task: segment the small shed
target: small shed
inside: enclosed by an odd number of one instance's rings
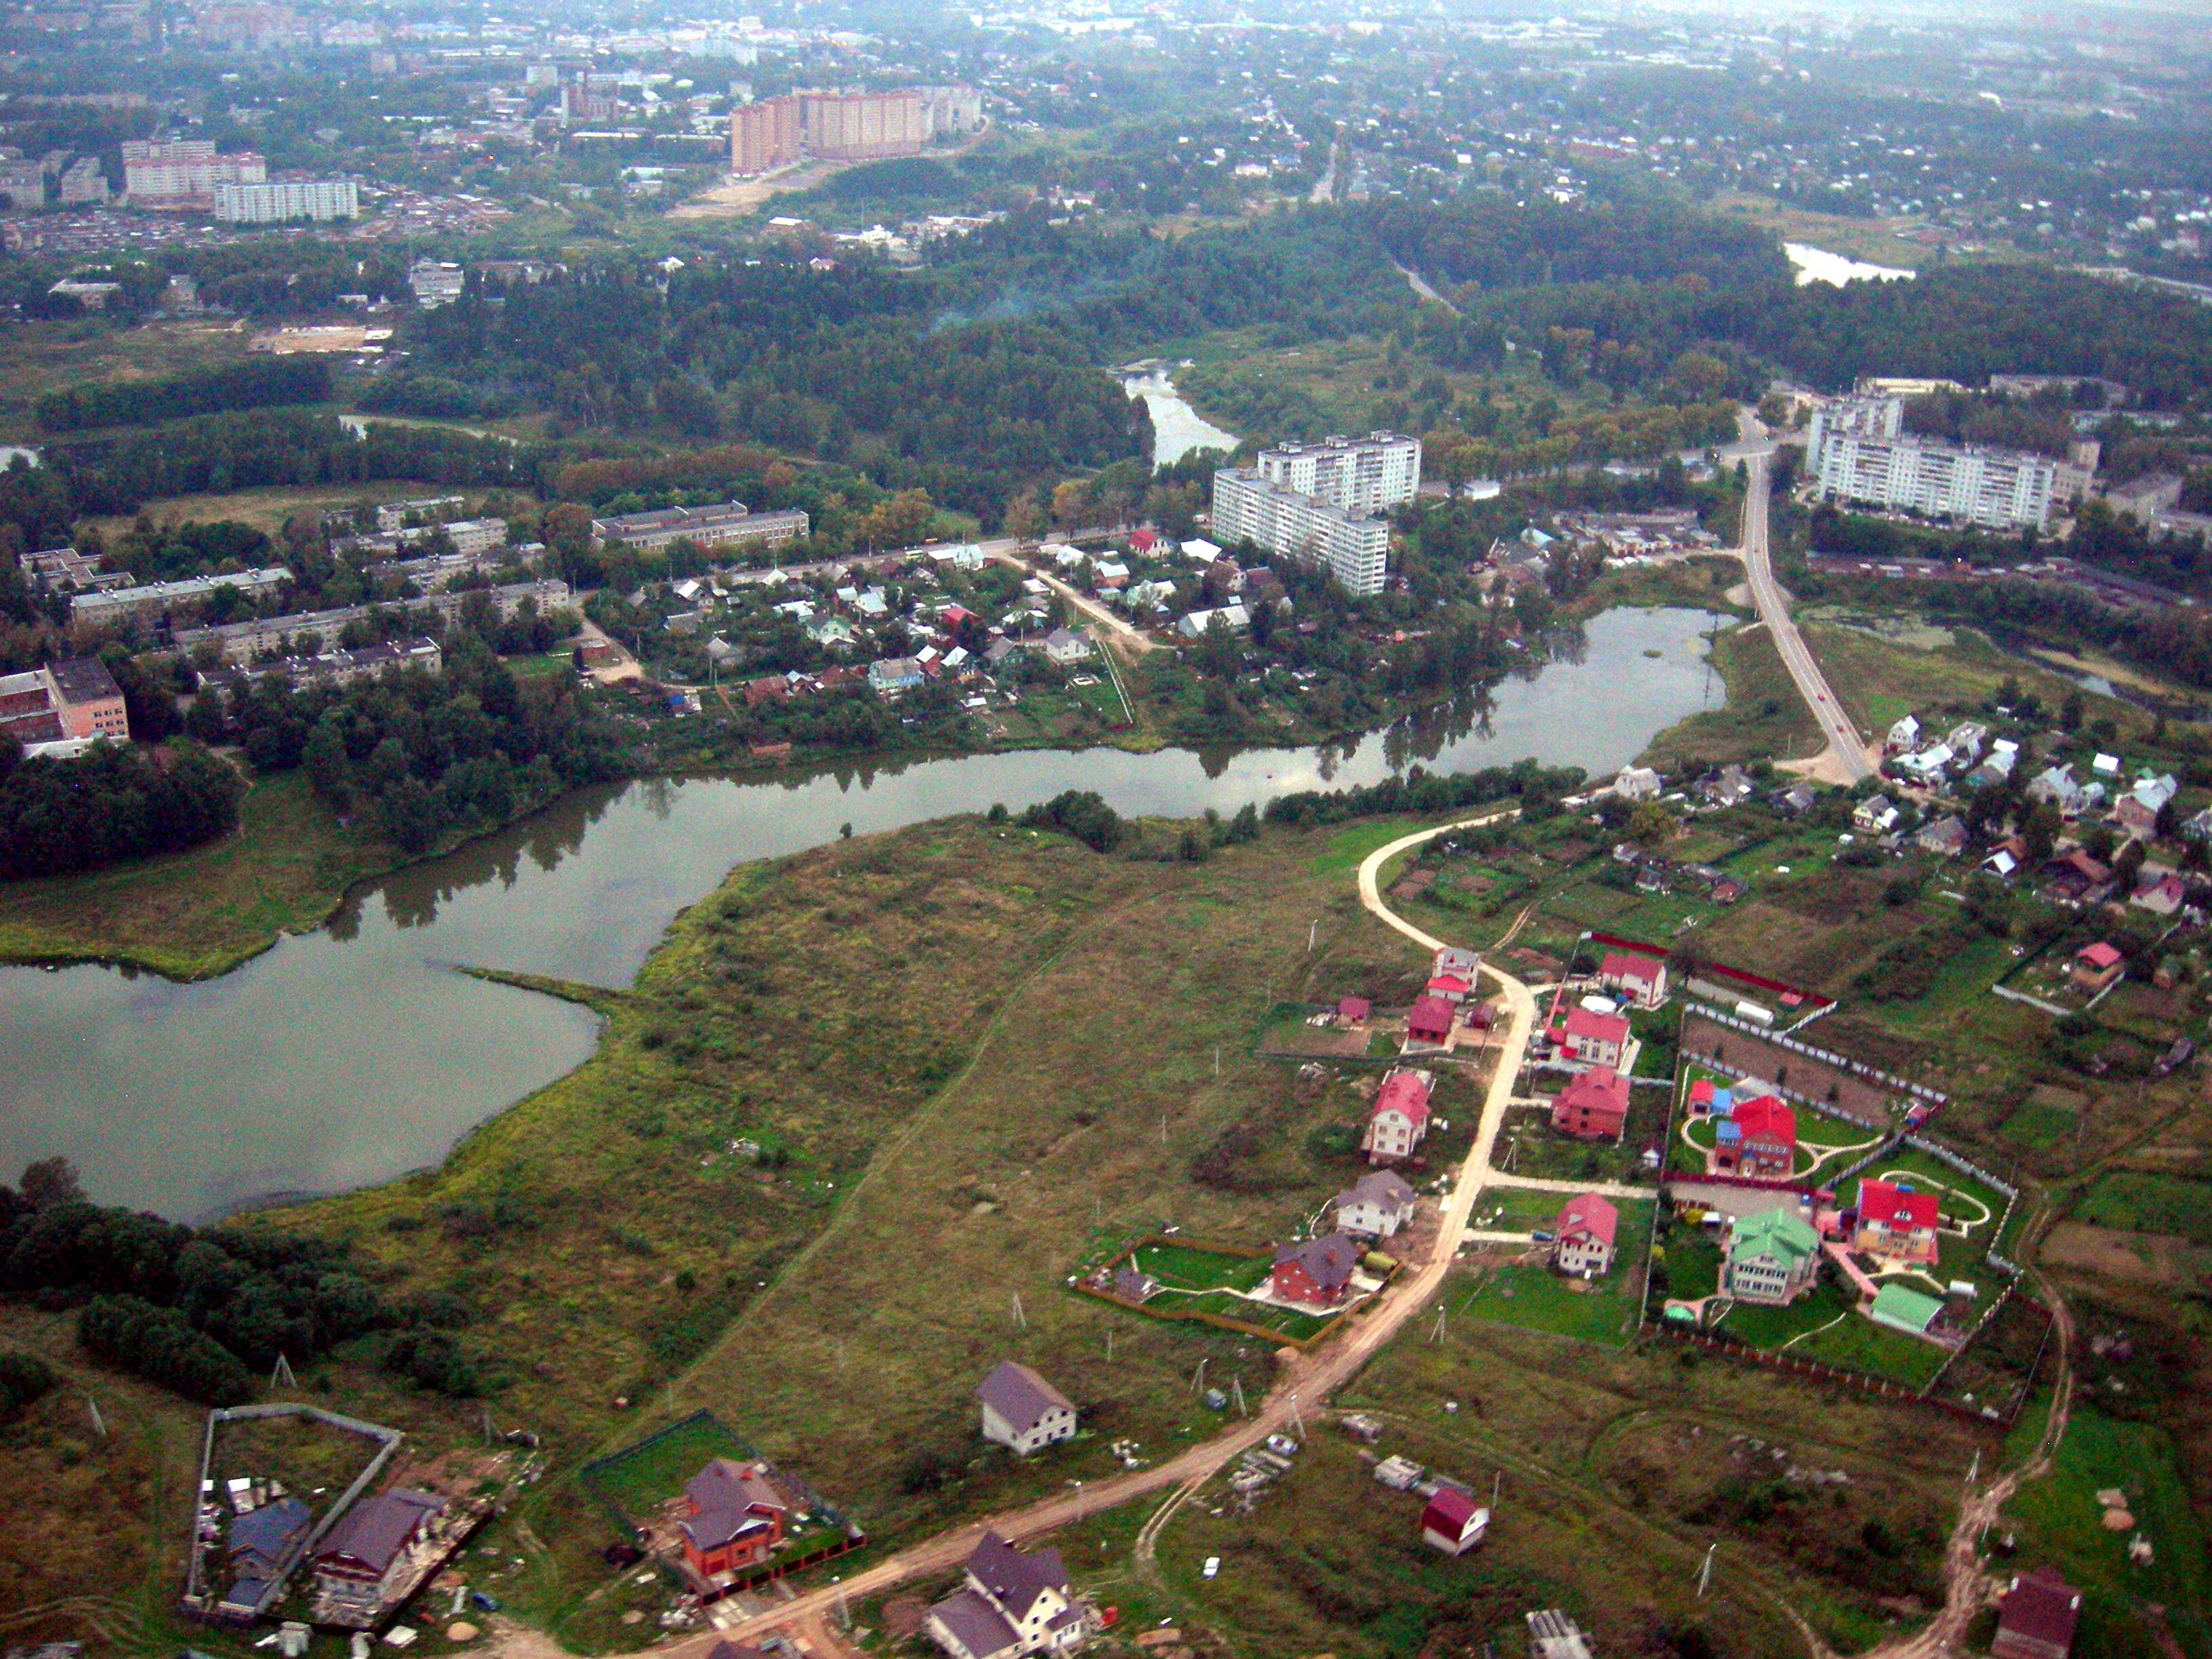
[[[1477,1506],[1471,1494],[1457,1486],[1440,1484],[1424,1510],[1422,1520],[1423,1540],[1431,1547],[1454,1556],[1464,1555],[1483,1541],[1490,1518],[1488,1508]]]

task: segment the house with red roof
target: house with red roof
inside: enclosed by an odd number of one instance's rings
[[[1453,1005],[1436,995],[1424,994],[1414,1002],[1407,1015],[1407,1032],[1410,1040],[1442,1045],[1448,1042],[1455,1017]]]
[[[1994,1659],[2069,1659],[2078,1620],[2082,1594],[2067,1583],[2055,1567],[2046,1565],[2014,1577],[2008,1591],[1998,1601],[1998,1626],[1990,1650]]]
[[[1429,1101],[1433,1082],[1428,1073],[1397,1068],[1386,1076],[1372,1105],[1360,1146],[1373,1164],[1411,1156],[1425,1135],[1430,1116]]]
[[[1730,1115],[1715,1121],[1716,1145],[1707,1158],[1707,1172],[1771,1179],[1786,1179],[1793,1173],[1796,1147],[1795,1110],[1778,1097],[1769,1093],[1735,1105]]]
[[[1589,1009],[1577,1007],[1568,1013],[1563,1025],[1563,1043],[1566,1051],[1575,1058],[1588,1064],[1620,1067],[1630,1035],[1630,1024],[1624,1017],[1600,1013]]]
[[[1715,1103],[1716,1085],[1710,1079],[1701,1079],[1692,1081],[1688,1092],[1686,1103],[1692,1116],[1708,1115],[1712,1110]]]
[[[1551,1121],[1553,1129],[1579,1139],[1619,1141],[1629,1108],[1630,1084],[1609,1066],[1597,1066],[1574,1077],[1553,1101]]]
[[[1607,989],[1616,991],[1638,1006],[1654,1008],[1665,1000],[1668,987],[1666,965],[1663,961],[1630,952],[1610,952],[1602,959],[1598,975],[1599,982]]]
[[[1863,1178],[1860,1183],[1853,1247],[1890,1261],[1931,1264],[1938,1259],[1938,1201],[1935,1192],[1916,1190],[1908,1183]]]
[[[687,1565],[702,1579],[743,1569],[764,1559],[784,1536],[793,1503],[765,1462],[716,1458],[684,1486],[686,1516],[678,1525]]]
[[[1618,1209],[1607,1200],[1592,1193],[1571,1197],[1555,1220],[1552,1261],[1553,1267],[1563,1273],[1597,1277],[1608,1272],[1614,1260],[1618,1221]]]
[[[1429,1546],[1456,1557],[1464,1555],[1484,1540],[1490,1516],[1488,1509],[1477,1506],[1471,1493],[1455,1486],[1440,1484],[1424,1510],[1422,1519],[1423,1539]]]
[[[1425,994],[1456,1006],[1465,1000],[1471,988],[1469,981],[1458,975],[1441,973],[1431,977],[1425,988]]]
[[[1277,1247],[1271,1279],[1273,1293],[1279,1299],[1308,1306],[1331,1307],[1340,1305],[1350,1294],[1353,1270],[1363,1254],[1363,1247],[1349,1235],[1340,1232]]]
[[[2119,977],[2124,968],[2124,957],[2108,942],[2098,941],[2075,953],[2071,964],[2071,979],[2077,988],[2093,994],[2105,990]]]
[[[1364,1024],[1369,1019],[1371,1012],[1371,1004],[1368,999],[1353,996],[1346,996],[1340,999],[1336,1007],[1335,1016],[1338,1025],[1346,1027]]]

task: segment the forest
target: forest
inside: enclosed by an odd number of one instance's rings
[[[76,760],[21,759],[15,740],[0,733],[0,876],[18,877],[59,874],[193,847],[233,830],[245,785],[236,770],[191,744],[176,744],[157,753],[101,743]]]

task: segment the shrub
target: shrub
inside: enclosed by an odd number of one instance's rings
[[[152,1382],[210,1406],[236,1405],[251,1397],[251,1379],[240,1361],[217,1341],[194,1329],[180,1311],[156,1307],[134,1296],[96,1297],[78,1316],[78,1339],[88,1350]]]

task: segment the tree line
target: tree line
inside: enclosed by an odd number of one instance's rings
[[[397,1302],[386,1298],[362,1275],[344,1245],[295,1235],[226,1228],[196,1228],[124,1208],[97,1206],[84,1200],[66,1160],[57,1158],[27,1168],[20,1190],[0,1186],[0,1294],[51,1310],[78,1308],[78,1337],[90,1351],[163,1387],[210,1405],[234,1405],[251,1397],[254,1375],[272,1367],[280,1356],[300,1367],[364,1336],[386,1332],[382,1357],[386,1368],[422,1381],[419,1352],[455,1351],[449,1330],[472,1319],[474,1311],[457,1297],[435,1291]],[[483,1382],[471,1366],[443,1377],[456,1395],[479,1393]]]
[[[1546,768],[1529,759],[1511,765],[1449,775],[1431,774],[1415,765],[1404,776],[1335,791],[1301,791],[1270,799],[1263,814],[1268,821],[1298,828],[1324,826],[1358,817],[1407,814],[1430,816],[1491,802],[1518,799],[1524,813],[1539,816],[1556,811],[1559,799],[1579,788],[1586,775],[1581,768]]]
[[[234,412],[270,405],[319,402],[331,396],[331,373],[326,358],[292,354],[264,357],[215,368],[141,380],[85,385],[52,392],[38,398],[33,411],[46,431],[57,433],[114,425],[148,423],[209,413]]]
[[[77,760],[21,759],[21,745],[0,734],[0,877],[18,878],[62,874],[191,848],[234,830],[245,784],[235,769],[191,743],[174,744],[155,753],[99,742]]]

